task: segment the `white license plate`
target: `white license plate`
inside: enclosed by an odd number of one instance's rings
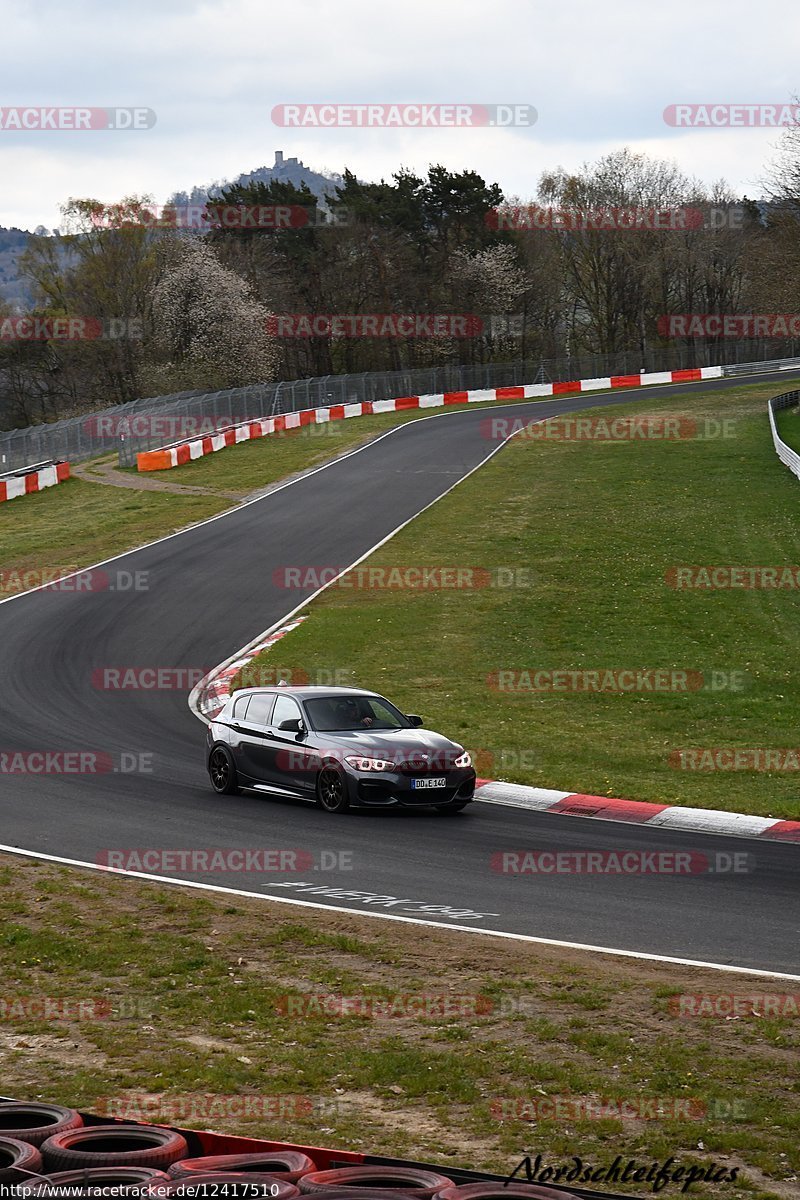
[[[447,786],[447,781],[445,777],[437,777],[433,778],[417,778],[411,780],[412,789],[443,788]]]

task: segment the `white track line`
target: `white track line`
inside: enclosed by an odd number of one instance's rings
[[[288,905],[369,918],[440,929],[449,929],[527,943],[625,957],[643,961],[706,969],[771,979],[781,979],[800,982],[800,975],[744,967],[647,953],[487,929],[464,926],[391,914],[318,903],[207,884],[201,882],[128,871],[87,862],[4,845],[0,845],[0,852],[70,866],[83,868],[145,881],[216,893],[223,895],[257,899],[263,902]]]

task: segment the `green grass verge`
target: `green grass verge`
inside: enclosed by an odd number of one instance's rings
[[[796,1017],[679,1018],[669,1000],[680,993],[785,991],[739,977],[434,930],[420,930],[361,917],[195,893],[3,856],[0,860],[0,1050],[3,1060],[3,1093],[22,1099],[48,1099],[92,1109],[301,1144],[322,1145],[509,1173],[527,1150],[555,1165],[577,1155],[596,1166],[609,1165],[618,1153],[647,1165],[673,1156],[683,1165],[738,1167],[735,1183],[693,1185],[694,1200],[765,1200],[788,1196],[800,1170],[800,1109],[796,1068],[800,1032]],[[464,997],[448,1014],[338,1017],[288,1008],[309,993],[392,1003],[392,997]],[[684,1101],[686,1117],[537,1118],[533,1105],[559,1097],[615,1101]],[[99,1020],[84,1006],[84,1019],[64,1019],[30,1020],[24,1006],[37,999],[106,1002]],[[613,1186],[615,1191],[649,1194],[642,1184]],[[251,1115],[240,1116],[241,1098],[253,1097]],[[680,1196],[680,1185],[670,1185],[660,1194]]]
[[[338,679],[378,690],[478,752],[478,770],[490,777],[590,793],[791,818],[800,817],[797,771],[674,769],[669,755],[680,748],[788,748],[800,745],[800,677],[795,667],[800,649],[800,594],[795,590],[676,590],[665,582],[670,569],[682,565],[800,565],[800,484],[774,456],[765,407],[775,384],[651,400],[648,413],[685,413],[699,422],[729,420],[728,437],[674,441],[517,440],[368,560],[369,566],[522,568],[532,573],[532,586],[439,591],[330,589],[311,606],[312,617],[268,654],[262,663],[307,671],[338,672]],[[661,694],[531,693],[494,690],[487,681],[493,672],[638,669],[703,672],[703,690]],[[257,659],[237,677],[237,687],[258,680],[262,660]],[[641,398],[635,406],[598,410],[611,418],[644,411]],[[712,671],[728,683],[741,690],[709,690]]]
[[[231,506],[232,501],[209,495],[176,495],[171,493],[122,489],[72,478],[59,486],[0,505],[0,599],[57,576],[100,561],[218,513]]]

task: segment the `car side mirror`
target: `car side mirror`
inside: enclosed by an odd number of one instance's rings
[[[306,733],[306,728],[302,720],[298,718],[284,720],[278,727],[279,732],[293,733],[299,735]]]
[[[423,717],[413,714],[408,714],[407,719],[412,727],[420,727],[424,725]]]

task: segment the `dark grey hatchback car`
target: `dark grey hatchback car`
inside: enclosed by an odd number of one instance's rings
[[[212,786],[218,794],[233,794],[245,788],[275,795],[312,799],[327,812],[342,813],[352,805],[372,808],[427,807],[445,813],[459,813],[473,800],[476,776],[467,750],[441,735],[423,728],[421,717],[404,714],[379,694],[350,688],[278,687],[245,689],[234,694],[207,729],[207,764]]]

